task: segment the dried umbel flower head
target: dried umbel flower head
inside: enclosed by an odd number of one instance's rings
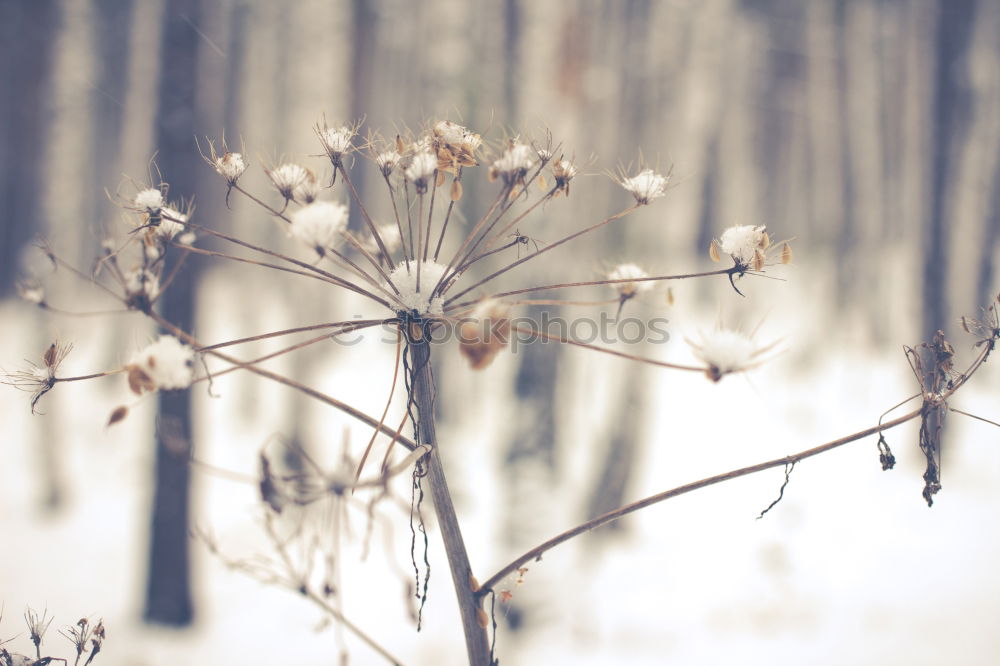
[[[242,154],[238,152],[226,152],[221,156],[214,159],[212,166],[219,174],[225,178],[228,184],[235,185],[238,180],[246,170],[248,166]]]
[[[641,170],[636,176],[626,177],[622,174],[619,179],[620,185],[633,196],[639,205],[648,205],[651,201],[664,196],[669,177],[655,172],[649,168]]]
[[[508,347],[510,336],[510,307],[504,303],[491,298],[478,304],[469,319],[463,319],[458,329],[460,350],[473,369],[483,369],[489,365],[500,351]]]
[[[296,191],[308,177],[309,172],[303,166],[293,163],[284,163],[276,167],[269,169],[265,167],[264,171],[283,198],[287,201],[293,200]]]
[[[127,368],[129,388],[138,395],[157,389],[185,389],[192,383],[194,376],[194,350],[171,335],[162,335],[155,341],[133,356]]]
[[[154,225],[156,235],[165,240],[169,240],[173,238],[184,231],[186,223],[189,221],[191,210],[189,206],[186,211],[182,211],[175,207],[169,205],[165,205],[160,209],[159,222]]]
[[[525,177],[534,164],[534,160],[538,153],[526,144],[512,140],[498,159],[494,161],[489,170],[489,176],[491,180],[501,179],[506,186],[512,187],[516,184],[524,185]]]
[[[289,227],[289,234],[313,249],[321,256],[325,255],[328,248],[332,248],[336,243],[342,231],[346,228],[348,217],[347,207],[337,202],[316,201],[298,208],[291,216],[291,223]]]
[[[743,332],[731,329],[718,328],[708,333],[701,333],[699,343],[688,341],[698,359],[706,364],[705,375],[717,383],[723,376],[751,369],[763,362],[761,357],[775,345],[761,347]]]

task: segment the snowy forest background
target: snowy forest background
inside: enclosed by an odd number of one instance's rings
[[[538,138],[548,131],[586,166],[570,198],[533,217],[521,231],[544,241],[615,210],[623,195],[602,172],[639,159],[674,170],[676,188],[631,220],[518,276],[525,283],[592,278],[611,262],[626,260],[671,273],[705,266],[709,240],[731,224],[766,224],[776,239],[795,237],[796,265],[780,274],[789,281],[743,280],[741,299],[723,280],[676,285],[673,306],[661,300],[637,304],[646,314],[670,318],[671,342],[649,354],[684,355],[684,340],[722,320],[760,327],[763,340],[782,339],[783,353],[762,369],[715,384],[550,345],[530,346],[473,375],[454,351],[439,354],[441,437],[472,559],[488,570],[565,527],[657,490],[786,453],[866,427],[916,387],[900,349],[943,329],[969,354],[956,317],[976,313],[1000,287],[1000,4],[988,1],[697,1],[225,0],[0,0],[0,311],[5,369],[39,355],[55,337],[75,343],[73,367],[82,371],[119,364],[153,330],[112,319],[67,319],[30,309],[13,291],[19,275],[48,270],[28,243],[44,235],[67,260],[90,267],[106,229],[120,229],[120,212],[105,195],[126,173],[142,180],[153,153],[173,196],[195,196],[197,221],[267,246],[288,243],[259,210],[238,200],[226,211],[223,186],[197,153],[194,136],[244,138],[251,161],[321,153],[311,128],[325,114],[331,123],[361,118],[386,134],[448,117],[496,139],[511,130]],[[782,503],[761,522],[753,519],[778,491],[779,470],[687,496],[588,535],[536,562],[500,619],[499,647],[506,663],[992,663],[1000,601],[996,428],[951,418],[946,436],[942,492],[930,511],[923,502],[915,427],[889,437],[901,465],[883,474],[873,442],[861,442],[797,467]],[[31,417],[25,397],[6,388],[0,397],[0,559],[1,641],[17,633],[20,608],[47,606],[60,625],[102,615],[109,629],[104,664],[334,662],[339,639],[303,601],[230,572],[186,535],[192,526],[210,527],[227,550],[248,554],[261,547],[254,487],[156,462],[153,404],[111,431],[103,426],[126,387],[112,382],[62,387],[40,403],[45,416]],[[334,460],[346,420],[251,377],[226,378],[219,401],[193,390],[194,445],[200,459],[253,475],[259,448],[274,434]],[[347,614],[413,663],[456,663],[462,643],[442,552],[421,634],[413,628],[406,593],[409,535],[400,521],[395,541],[346,575]],[[351,311],[315,285],[289,290],[258,272],[194,260],[171,311],[201,331],[247,334]],[[391,360],[392,348],[366,343],[363,349],[321,346],[274,365],[379,412],[388,381],[343,385],[337,379]],[[964,410],[996,418],[998,370],[989,366],[959,399]],[[51,299],[99,310],[101,298],[81,282],[53,277]],[[481,209],[489,193],[484,182],[467,186],[463,207]],[[361,195],[377,186],[375,169],[358,169]],[[352,663],[381,663],[363,647],[351,644]],[[170,519],[188,496],[191,523]],[[190,553],[190,571],[169,566]]]

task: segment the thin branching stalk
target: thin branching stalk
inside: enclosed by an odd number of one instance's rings
[[[433,447],[425,459],[428,472],[427,477],[438,523],[444,544],[458,601],[470,666],[490,666],[490,651],[485,628],[481,623],[480,603],[477,599],[472,571],[440,457],[440,448],[436,435],[433,404],[434,388],[430,359],[430,343],[423,335],[417,339],[410,336],[409,342],[414,375],[412,388],[419,415],[419,442]]]
[[[392,265],[392,259],[378,231],[376,226],[368,213],[350,177],[348,172],[341,163],[338,167],[351,193],[352,198],[358,207],[372,234],[383,257],[388,265]]]
[[[434,262],[438,261],[440,252],[453,209],[456,202],[451,200],[446,211],[443,222],[441,232],[436,247],[434,255]],[[462,171],[463,167],[459,166],[454,180],[460,183],[461,181]]]
[[[453,295],[445,301],[445,305],[449,304],[457,299],[523,263],[539,256],[568,242],[602,227],[627,215],[640,207],[640,204],[635,204],[584,229],[569,235],[500,269]]]

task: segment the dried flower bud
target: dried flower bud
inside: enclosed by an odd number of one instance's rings
[[[781,264],[790,264],[793,259],[793,253],[789,243],[786,242],[782,244],[781,257]]]
[[[718,242],[718,250],[730,256],[741,271],[751,267],[758,271],[764,266],[764,255],[760,250],[769,244],[765,226],[737,225],[725,229]]]
[[[127,417],[129,410],[127,406],[119,406],[113,410],[107,422],[107,428],[122,421]]]
[[[333,128],[325,127],[317,128],[317,133],[325,151],[330,158],[335,167],[341,166],[343,155],[350,153],[353,149],[352,141],[357,132],[357,128],[345,125]]]
[[[555,180],[555,186],[556,194],[561,192],[569,196],[569,183],[578,174],[578,168],[570,161],[565,159],[561,159],[554,162],[551,167],[552,173]]]

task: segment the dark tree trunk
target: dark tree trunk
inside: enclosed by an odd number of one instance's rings
[[[186,391],[160,392],[156,450],[155,487],[153,501],[145,619],[150,622],[178,626],[189,625],[193,617],[190,571],[189,529],[190,471],[187,461],[191,445],[190,393]],[[171,198],[190,197],[195,192],[199,158],[194,148],[198,37],[194,27],[198,19],[198,0],[167,0],[164,14],[158,106],[155,127],[158,162],[164,178],[170,185]],[[194,265],[191,261],[161,299],[163,317],[185,330],[192,330],[194,319]]]
[[[6,99],[0,103],[0,297],[11,294],[20,269],[18,256],[23,246],[46,227],[40,218],[44,176],[42,171],[49,124],[48,97],[50,89],[52,53],[59,21],[58,1],[53,0],[37,0],[32,2],[0,1],[0,89]]]

